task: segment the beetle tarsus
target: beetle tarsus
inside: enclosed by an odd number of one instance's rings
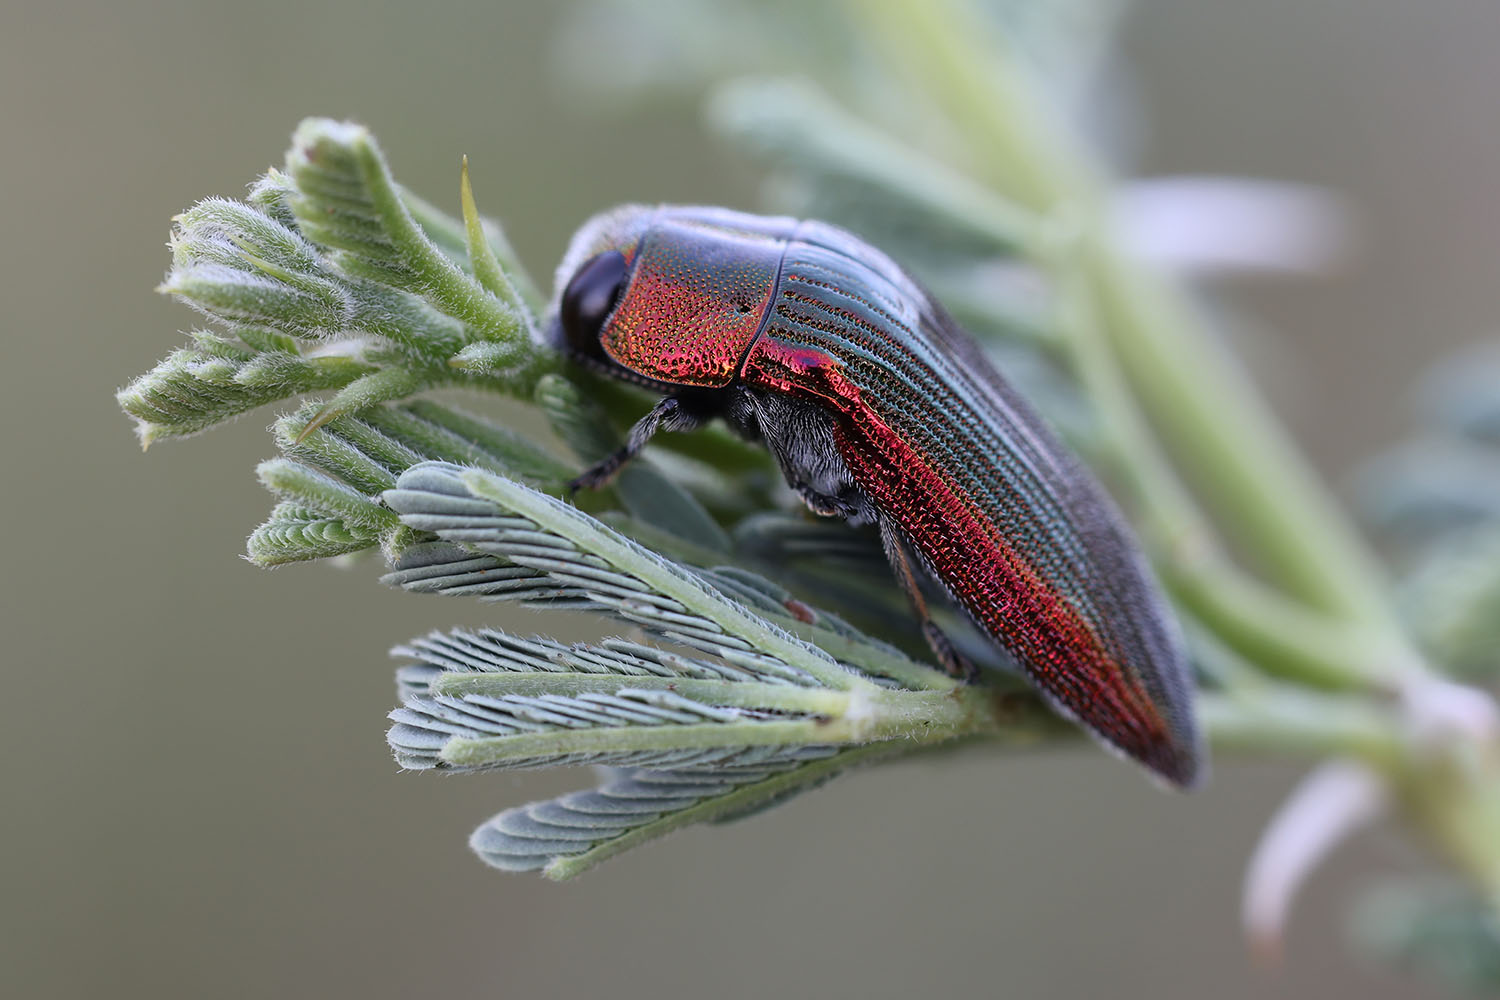
[[[797,493],[811,511],[820,516],[842,518],[846,520],[856,518],[861,512],[860,506],[841,497],[824,494],[805,484],[800,484],[795,487]]]
[[[951,639],[936,623],[929,618],[922,623],[922,632],[939,663],[948,675],[969,683],[976,681],[979,676],[979,669],[974,663],[960,653]]]
[[[570,497],[583,489],[598,489],[608,484],[636,453],[627,446],[612,453],[604,459],[589,468],[568,483],[566,489]]]
[[[923,635],[941,667],[951,676],[970,682],[976,680],[979,672],[976,666],[959,652],[952,641],[933,620],[925,598],[920,589],[916,559],[897,526],[886,518],[880,518],[882,543],[898,583],[906,594],[920,622]]]

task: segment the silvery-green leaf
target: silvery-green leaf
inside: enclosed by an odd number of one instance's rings
[[[823,649],[835,648],[863,667],[914,687],[947,688],[952,682],[932,669],[915,664],[890,647],[867,639],[832,616],[820,621],[810,610],[790,604],[790,594],[777,599],[749,584],[750,575],[718,577],[765,614],[754,614],[713,585],[714,576],[671,563],[635,545],[601,523],[549,497],[492,478],[477,481],[475,472],[431,462],[405,472],[384,500],[410,528],[432,533],[458,546],[447,549],[428,547],[402,554],[385,581],[398,586],[459,591],[491,598],[604,610],[639,625],[656,635],[740,663],[756,657],[782,660],[786,676],[840,687],[869,682],[832,662],[822,650],[793,638],[791,631],[815,639]],[[498,572],[507,567],[527,568],[531,574]],[[471,561],[477,556],[493,556],[493,563]],[[476,497],[475,485],[493,491]]]
[[[598,788],[506,810],[479,827],[470,838],[470,847],[489,865],[507,871],[542,871],[551,878],[568,879],[626,850],[695,823],[739,818],[824,782],[846,768],[885,752],[888,748],[839,749],[809,745],[793,759],[758,759],[751,756],[705,768],[658,771],[643,769],[617,771]]]
[[[599,763],[678,769],[777,763],[804,759],[808,747],[890,741],[926,743],[926,724],[913,714],[940,705],[957,706],[947,693],[874,689],[868,685],[831,690],[789,673],[785,663],[762,654],[708,658],[620,640],[568,645],[544,638],[527,639],[490,629],[430,633],[394,650],[409,661],[398,673],[404,704],[391,715],[390,743],[403,767],[466,770]]]

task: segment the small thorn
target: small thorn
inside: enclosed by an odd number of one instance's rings
[[[315,431],[338,417],[340,413],[330,404],[325,406],[315,415],[311,419],[293,440],[293,445],[300,445]]]
[[[477,210],[474,201],[471,185],[467,155],[465,153],[461,158],[460,192],[461,204],[466,220],[469,214]]]
[[[137,419],[135,429],[141,448],[142,452],[146,452],[158,436],[154,426],[145,420]]]

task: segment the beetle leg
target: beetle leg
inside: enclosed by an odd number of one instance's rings
[[[583,472],[568,484],[569,494],[583,488],[594,489],[608,484],[621,469],[643,449],[652,436],[659,431],[687,431],[696,429],[708,421],[708,417],[688,410],[672,395],[662,399],[633,426],[627,437],[625,445]]]
[[[925,598],[921,591],[918,580],[916,558],[906,541],[900,535],[899,530],[888,518],[880,517],[879,522],[883,546],[898,583],[907,595],[920,622],[922,633],[939,663],[950,676],[973,682],[978,676],[978,668],[958,651],[952,641],[933,620]]]

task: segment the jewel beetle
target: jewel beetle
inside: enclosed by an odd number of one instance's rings
[[[663,392],[662,398],[631,430],[625,447],[579,476],[577,486],[602,485],[658,431],[690,431],[717,417],[770,450],[791,487],[815,513],[878,526],[889,561],[940,663],[955,674],[968,667],[929,615],[919,580],[934,579],[981,631],[1011,655],[1055,708],[1176,786],[1195,784],[1204,758],[1192,711],[1189,670],[1183,646],[1144,558],[1105,492],[939,305],[884,253],[830,224],[705,207],[631,205],[595,216],[576,233],[560,266],[548,329],[556,344],[584,364]]]

